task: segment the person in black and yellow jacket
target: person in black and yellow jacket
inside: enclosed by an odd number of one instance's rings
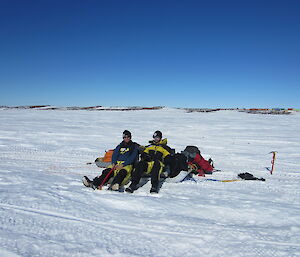
[[[126,192],[133,193],[137,188],[137,186],[143,174],[151,175],[151,188],[150,193],[158,193],[159,187],[158,189],[160,175],[163,170],[164,166],[164,162],[167,160],[171,153],[171,148],[167,146],[167,139],[162,139],[162,131],[156,131],[153,136],[153,141],[150,141],[150,145],[146,146],[144,150],[141,155],[141,161],[137,164],[135,169],[132,174],[132,179],[131,177],[132,182],[128,188],[126,188]]]

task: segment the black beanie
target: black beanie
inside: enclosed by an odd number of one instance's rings
[[[153,133],[153,138],[158,137],[161,139],[162,139],[162,132],[160,131],[155,131],[154,135]]]
[[[123,138],[125,136],[127,136],[131,138],[131,132],[127,130],[124,130],[123,134]]]

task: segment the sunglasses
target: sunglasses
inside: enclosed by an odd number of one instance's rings
[[[128,136],[123,136],[123,139],[127,138],[131,138]]]

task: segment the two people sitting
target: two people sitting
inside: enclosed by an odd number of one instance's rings
[[[150,141],[150,145],[145,147],[141,154],[141,159],[139,162],[138,160],[140,145],[132,141],[131,133],[127,129],[123,133],[123,141],[114,149],[112,157],[112,164],[108,168],[104,169],[101,175],[96,177],[92,181],[85,175],[82,180],[84,185],[88,187],[92,187],[94,189],[101,189],[103,185],[110,183],[110,190],[118,191],[120,187],[128,183],[131,177],[132,182],[126,191],[131,193],[136,190],[141,178],[144,174],[151,175],[151,182],[152,186],[150,192],[153,193],[158,193],[159,179],[164,167],[165,158],[171,154],[171,148],[167,146],[167,140],[162,138],[162,131],[156,131],[153,136],[153,140]]]

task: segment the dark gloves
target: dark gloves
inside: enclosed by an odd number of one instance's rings
[[[242,173],[238,174],[238,178],[239,177],[245,180],[258,180],[265,181],[265,179],[263,178],[258,178],[253,175],[253,174],[246,172],[247,173]]]
[[[147,161],[148,162],[152,161],[152,159],[150,155],[144,152],[142,152],[141,157],[142,162],[143,161]]]

